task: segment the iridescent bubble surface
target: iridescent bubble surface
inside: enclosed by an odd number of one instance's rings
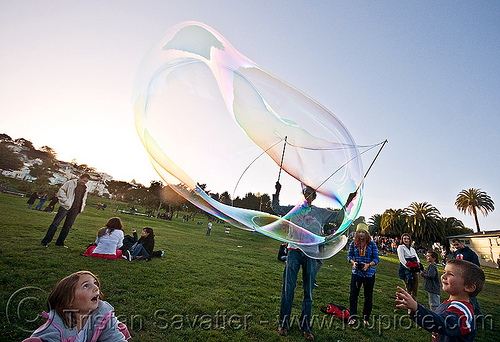
[[[235,196],[249,192],[273,192],[279,166],[299,184],[305,184],[317,190],[319,203],[324,207],[340,210],[350,194],[362,184],[363,169],[357,146],[347,129],[336,116],[310,97],[265,70],[235,49],[223,36],[207,25],[196,22],[183,22],[169,29],[145,56],[138,69],[133,94],[135,121],[138,134],[160,176],[180,194],[200,208],[242,229],[253,230],[276,239],[296,244],[313,258],[329,258],[346,244],[345,231],[358,213],[362,200],[362,186],[353,202],[348,208],[339,227],[328,235],[314,234],[289,221],[295,210],[282,217],[263,212],[234,207],[214,200],[196,184],[205,184],[212,193],[232,192],[237,188]],[[304,200],[299,191],[293,202],[300,206]],[[266,189],[260,188],[263,183],[268,184]]]

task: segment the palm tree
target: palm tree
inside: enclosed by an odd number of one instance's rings
[[[443,231],[445,236],[452,236],[457,235],[468,234],[473,233],[473,230],[469,228],[466,228],[462,221],[454,217],[450,217],[446,218],[441,218],[441,223],[443,227]]]
[[[471,188],[467,190],[462,190],[457,196],[455,203],[456,206],[459,211],[468,214],[474,215],[476,226],[477,232],[480,232],[480,229],[477,216],[477,209],[486,217],[490,211],[491,213],[494,209],[494,203],[490,196],[480,189]]]
[[[376,233],[380,233],[381,229],[381,223],[382,215],[378,214],[374,214],[376,215],[371,216],[368,221],[369,231],[371,235],[374,235]]]
[[[413,201],[405,211],[407,215],[407,222],[412,234],[416,241],[425,242],[430,246],[434,242],[444,242],[444,237],[443,228],[439,221],[441,219],[439,210],[427,202],[418,203]]]
[[[408,231],[408,227],[406,223],[406,215],[404,209],[387,209],[382,215],[380,226],[381,230],[381,235],[395,236],[399,236],[404,233]]]

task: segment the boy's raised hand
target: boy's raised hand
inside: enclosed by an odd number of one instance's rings
[[[396,307],[401,308],[407,308],[416,311],[418,307],[418,303],[412,298],[410,294],[400,287],[398,285],[397,289],[402,292],[396,292],[396,300],[399,304],[396,305]]]

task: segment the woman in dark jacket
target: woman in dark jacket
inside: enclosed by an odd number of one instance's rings
[[[155,235],[153,229],[146,226],[141,232],[141,236],[137,241],[137,234],[136,230],[132,230],[134,237],[135,243],[130,249],[131,259],[140,259],[147,260],[152,256],[155,242],[154,237]]]

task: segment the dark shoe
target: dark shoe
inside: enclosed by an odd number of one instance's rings
[[[314,339],[314,338],[313,334],[309,331],[304,331],[303,334],[304,338],[309,341],[313,341]]]
[[[281,336],[286,336],[287,334],[287,329],[283,327],[278,327],[278,334]]]
[[[48,244],[42,243],[39,245],[43,247],[48,247]]]
[[[356,325],[357,321],[356,318],[350,318],[348,322],[349,327],[350,326],[352,326]]]
[[[67,248],[70,248],[66,245],[57,245],[56,243],[56,246]]]

